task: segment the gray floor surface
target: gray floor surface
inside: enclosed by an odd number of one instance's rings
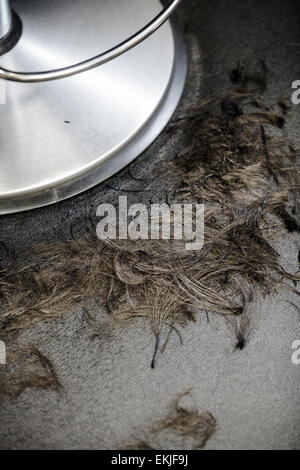
[[[208,325],[205,317],[183,329],[183,347],[174,334],[164,354],[159,356],[156,369],[151,370],[149,366],[154,346],[150,327],[140,322],[136,327],[115,331],[113,341],[105,342],[92,339],[92,328],[84,319],[81,311],[70,312],[56,322],[40,324],[20,337],[19,343],[33,343],[53,361],[63,387],[63,392],[26,390],[16,400],[0,402],[0,449],[116,449],[133,440],[147,437],[146,430],[165,413],[176,394],[191,389],[190,402],[200,410],[210,410],[218,421],[217,431],[207,444],[206,449],[300,449],[300,366],[292,365],[292,342],[300,338],[300,319],[294,307],[284,299],[300,303],[291,293],[276,297],[253,304],[254,323],[249,343],[243,351],[234,351],[235,339],[230,325],[221,318],[213,317]],[[185,0],[180,10],[180,19],[184,26],[190,61],[189,74],[185,92],[175,118],[187,112],[192,104],[220,93],[229,88],[228,72],[240,60],[251,61],[265,59],[271,72],[267,96],[270,101],[281,95],[291,95],[291,83],[300,77],[300,10],[298,1],[218,0]],[[109,181],[84,194],[54,206],[0,219],[1,240],[25,260],[33,245],[68,239],[71,227],[80,234],[84,227],[84,213],[94,214],[99,202],[116,202],[120,193],[111,187],[136,188],[138,184],[125,169]],[[164,132],[154,144],[131,165],[131,172],[140,177],[155,175],[158,168],[172,157],[185,139],[180,131],[176,134]],[[290,272],[298,271],[299,236],[287,234],[277,246],[283,266]],[[191,447],[191,442],[175,439],[169,432],[151,439],[152,445],[171,449]],[[292,138],[299,141],[300,107],[294,106],[287,130]],[[149,193],[130,194],[131,202],[147,201]],[[158,200],[165,197],[166,188],[158,185],[154,194]],[[102,312],[93,312],[102,319]]]

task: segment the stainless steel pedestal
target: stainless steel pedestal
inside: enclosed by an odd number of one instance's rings
[[[160,133],[172,115],[179,101],[184,85],[187,66],[187,59],[181,34],[168,22],[143,42],[124,54],[101,66],[71,77],[38,83],[22,83],[0,79],[0,214],[21,211],[53,203],[79,193],[108,178],[136,158]],[[50,0],[15,0],[10,3],[22,22],[22,34],[16,45],[8,52],[0,57],[0,66],[6,69],[33,72],[48,69],[56,69],[80,62],[123,41],[139,30],[160,12],[162,6],[158,0]]]

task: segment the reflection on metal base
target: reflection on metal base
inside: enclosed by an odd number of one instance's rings
[[[168,23],[146,41],[124,55],[105,65],[77,76],[59,80],[55,82],[30,84],[7,82],[0,83],[0,214],[12,213],[46,205],[62,200],[86,190],[111,176],[128,164],[151,144],[169,121],[178,103],[184,86],[187,67],[187,57],[181,34]],[[56,68],[92,55],[99,50],[99,44],[103,44],[103,51],[132,34],[150,20],[162,8],[159,0],[127,0],[123,2],[87,0],[83,3],[79,0],[55,0],[51,2],[30,0],[25,3],[20,0],[14,0],[12,5],[22,19],[24,32],[15,48],[0,58],[3,67],[25,70],[38,70],[50,66]]]
[[[20,38],[22,31],[22,23],[18,15],[14,12],[12,12],[12,20],[11,27],[9,31],[5,36],[1,38],[0,43],[0,56],[6,53],[12,49],[17,43]]]

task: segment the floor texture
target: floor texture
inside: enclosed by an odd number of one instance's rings
[[[17,399],[0,401],[0,449],[118,449],[137,439],[150,440],[152,447],[170,449],[191,448],[193,443],[167,432],[149,437],[148,429],[167,413],[177,395],[190,389],[187,406],[212,413],[217,421],[217,429],[205,449],[300,449],[300,367],[291,362],[293,340],[300,339],[300,321],[296,309],[282,298],[299,304],[299,299],[291,293],[257,303],[253,306],[256,318],[247,347],[242,351],[234,352],[234,339],[230,326],[222,318],[213,317],[208,325],[205,317],[183,329],[183,346],[173,334],[164,354],[159,356],[154,371],[149,368],[154,345],[150,327],[141,322],[137,327],[115,331],[112,342],[99,341],[93,338],[93,329],[80,310],[70,312],[55,322],[40,324],[18,337],[19,344],[33,344],[53,362],[62,387],[59,391],[26,389]],[[266,98],[271,102],[282,95],[291,96],[291,83],[300,78],[300,57],[299,2],[295,0],[282,1],[234,0],[192,0],[183,2],[179,15],[184,28],[190,61],[188,78],[184,96],[173,120],[186,115],[193,104],[225,92],[230,88],[229,71],[240,62],[266,61],[270,73]],[[75,237],[84,231],[86,213],[95,216],[96,207],[103,202],[117,203],[121,187],[131,203],[164,200],[173,189],[171,180],[168,188],[157,183],[151,193],[142,190],[141,182],[131,178],[149,179],[182,148],[184,140],[183,132],[171,132],[167,129],[151,147],[130,166],[108,181],[86,193],[51,207],[0,218],[1,240],[14,256],[26,258],[34,245],[67,240],[71,230]],[[299,235],[288,234],[275,246],[281,257],[281,263],[290,273],[298,270]],[[300,106],[294,106],[286,130],[292,140],[299,143]],[[102,319],[103,313],[94,310],[93,315]],[[130,189],[141,191],[130,193]]]

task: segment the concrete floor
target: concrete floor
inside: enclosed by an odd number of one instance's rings
[[[81,311],[71,312],[62,319],[50,324],[41,324],[21,336],[19,342],[33,343],[53,361],[63,386],[63,393],[27,390],[17,399],[0,403],[0,449],[72,449],[77,448],[100,449],[118,448],[128,442],[145,436],[145,430],[166,413],[166,409],[177,394],[190,389],[193,403],[199,409],[212,411],[218,422],[217,432],[207,444],[207,449],[300,449],[300,367],[291,364],[292,342],[300,337],[300,322],[293,307],[275,297],[255,305],[256,322],[247,348],[239,353],[233,352],[234,338],[222,319],[216,318],[207,326],[205,319],[185,328],[183,347],[174,336],[164,355],[160,356],[155,370],[150,370],[149,363],[153,348],[153,340],[149,327],[144,325],[116,332],[112,342],[104,343],[91,340],[92,328],[83,320]],[[291,96],[291,83],[300,77],[300,6],[297,0],[278,1],[236,0],[192,0],[183,2],[180,12],[190,56],[190,69],[184,96],[174,118],[188,112],[192,104],[229,89],[228,71],[240,61],[266,60],[271,73],[266,97],[271,103],[281,95]],[[117,203],[119,192],[110,188],[136,188],[141,186],[126,170],[88,192],[54,206],[16,215],[0,217],[1,240],[14,252],[25,259],[36,244],[65,240],[70,236],[70,226],[78,235],[84,230],[86,213],[94,216],[97,205],[103,202]],[[131,172],[137,177],[151,178],[165,162],[172,159],[185,140],[181,132],[170,134],[166,130],[152,146],[131,165]],[[277,247],[281,254],[282,263],[290,273],[297,271],[300,240],[296,235],[288,235]],[[172,187],[164,188],[158,183],[152,195],[147,192],[128,194],[130,202],[148,202],[150,197],[160,201]],[[299,141],[300,106],[294,106],[287,130],[292,138]],[[190,445],[165,434],[158,445],[172,449]]]

